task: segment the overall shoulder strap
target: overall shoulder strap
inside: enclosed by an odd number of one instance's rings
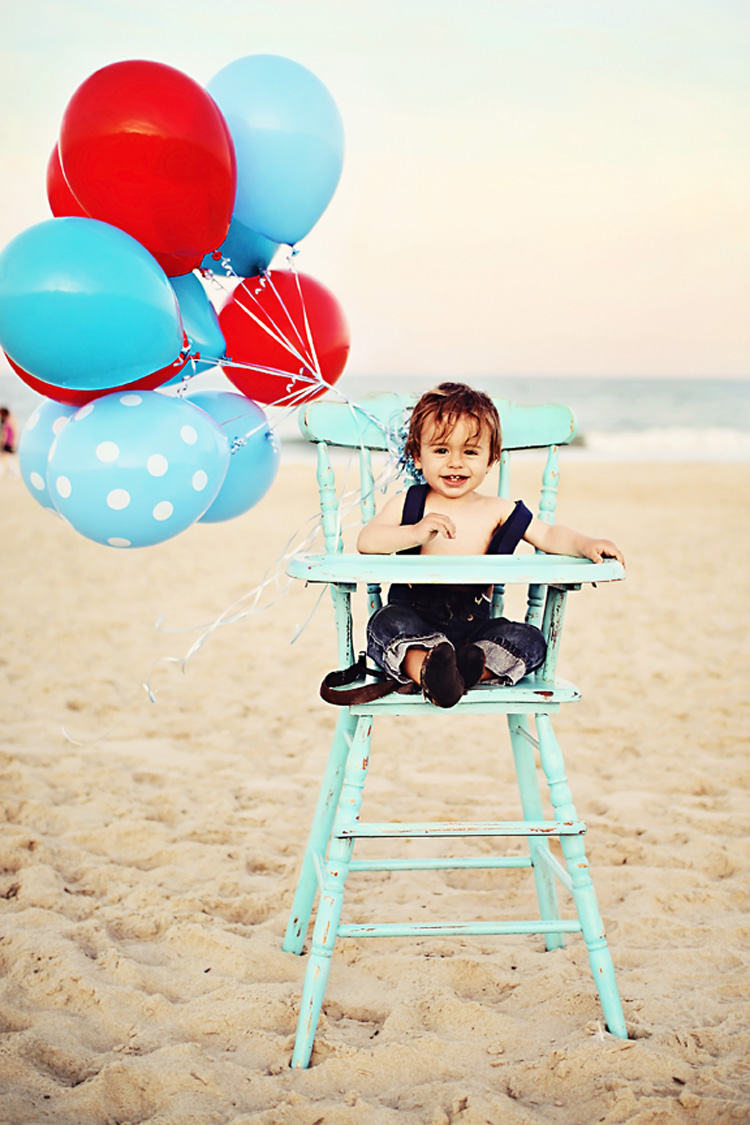
[[[429,486],[425,484],[411,485],[406,494],[402,511],[401,526],[417,524],[423,517],[426,498]],[[420,555],[421,548],[416,546],[397,553],[401,555],[409,554]]]
[[[512,554],[523,537],[533,517],[531,512],[521,501],[517,501],[513,510],[508,518],[497,530],[492,537],[487,554]]]
[[[423,518],[426,498],[429,487],[427,484],[411,485],[407,491],[402,512],[401,525],[412,525],[417,523]]]

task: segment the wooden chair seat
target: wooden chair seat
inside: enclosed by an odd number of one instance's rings
[[[471,688],[452,710],[452,714],[470,713],[483,714],[535,713],[542,701],[547,712],[558,711],[562,703],[573,702],[580,698],[580,691],[573,683],[556,676],[552,680],[540,681],[533,674],[523,678],[516,685],[505,687],[481,684]],[[440,711],[431,705],[426,705],[420,693],[408,694],[394,694],[366,703],[348,705],[350,713],[356,715],[373,714],[405,715],[420,712],[440,716]],[[355,681],[349,686],[358,687],[377,682],[377,677],[369,675]]]

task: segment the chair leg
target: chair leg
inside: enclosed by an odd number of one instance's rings
[[[527,717],[522,714],[508,714],[508,722],[523,815],[526,820],[543,821],[544,815],[533,749],[534,741],[530,741]],[[561,918],[554,873],[540,856],[542,852],[550,853],[549,840],[530,837],[528,841],[541,918],[544,922]],[[549,933],[544,936],[547,950],[563,948],[565,943],[562,933]]]
[[[307,1068],[309,1064],[315,1035],[329,975],[332,956],[342,909],[345,883],[348,875],[354,844],[353,837],[341,838],[341,833],[356,826],[362,799],[362,793],[369,762],[369,750],[372,721],[370,715],[359,718],[347,759],[340,799],[334,823],[328,859],[324,866],[324,880],[313,933],[312,948],[305,976],[299,1017],[291,1066],[295,1068]]]
[[[318,886],[317,864],[326,854],[343,783],[344,769],[357,719],[345,708],[339,715],[323,779],[282,947],[284,951],[301,954]]]
[[[614,1036],[628,1038],[611,956],[608,947],[593,885],[591,880],[582,836],[560,836],[560,843],[572,885],[572,893],[588,952],[590,964],[608,1029]],[[549,716],[538,714],[536,722],[538,735],[541,764],[549,786],[550,796],[556,819],[565,821],[578,819],[565,773],[563,756],[554,734]]]

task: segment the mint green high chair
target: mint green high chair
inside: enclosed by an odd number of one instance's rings
[[[579,699],[578,688],[555,674],[567,594],[587,583],[602,583],[624,578],[624,568],[614,559],[595,564],[586,559],[540,554],[509,556],[375,556],[343,551],[340,511],[329,447],[345,447],[359,457],[362,521],[375,514],[372,451],[388,450],[412,400],[390,392],[365,397],[359,406],[322,400],[309,405],[300,418],[301,431],[318,448],[318,481],[326,552],[291,558],[287,573],[306,582],[329,584],[333,599],[340,669],[355,665],[351,597],[358,587],[366,588],[369,613],[381,606],[381,587],[393,582],[494,585],[493,613],[501,615],[506,585],[518,583],[528,587],[526,620],[542,628],[548,643],[544,666],[514,686],[477,685],[448,713],[414,695],[399,694],[341,707],[282,948],[301,955],[316,898],[319,894],[291,1066],[308,1067],[337,937],[543,934],[548,951],[563,947],[565,933],[582,933],[608,1030],[616,1037],[628,1038],[616,980],[584,848],[585,825],[578,817],[550,717],[565,703]],[[395,743],[399,716],[419,713],[426,723],[443,721],[446,715],[506,715],[520,798],[521,819],[510,821],[407,823],[361,823],[359,815],[370,759],[370,736],[375,717],[396,720],[391,732]],[[357,872],[521,867],[531,869],[539,908],[538,919],[493,921],[341,923],[346,879]],[[572,441],[576,423],[571,410],[561,405],[523,406],[495,397],[502,424],[503,450],[499,473],[499,494],[508,498],[510,462],[513,450],[546,448],[538,515],[543,521],[554,521],[558,476],[558,446]],[[528,846],[526,855],[353,859],[357,839],[441,838],[524,837]],[[563,917],[558,902],[558,882],[572,899],[575,917]],[[548,789],[551,817],[545,817],[535,753]],[[563,862],[551,851],[549,839],[558,838]]]

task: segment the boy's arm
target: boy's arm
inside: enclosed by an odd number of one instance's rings
[[[610,540],[591,537],[560,524],[547,524],[534,517],[523,538],[537,549],[549,554],[570,555],[576,557],[587,558],[597,563],[606,558],[613,558],[625,565],[624,556],[618,547]]]
[[[450,539],[455,537],[455,525],[449,517],[436,513],[430,513],[415,525],[400,525],[405,496],[401,494],[392,498],[379,513],[362,528],[357,541],[357,549],[360,553],[377,554],[389,554],[425,544],[440,533]]]

